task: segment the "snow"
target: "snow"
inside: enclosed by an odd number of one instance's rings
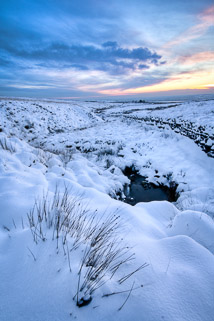
[[[113,320],[165,320],[212,321],[214,313],[214,179],[214,159],[196,143],[194,138],[184,136],[179,127],[172,128],[170,124],[176,119],[176,123],[194,131],[201,130],[205,136],[205,143],[209,148],[213,147],[214,123],[214,109],[213,100],[188,102],[124,103],[105,101],[94,102],[21,99],[8,99],[0,100],[0,317],[1,321]],[[109,279],[107,271],[103,279],[107,281],[92,294],[92,301],[86,306],[80,308],[76,306],[76,296],[81,261],[88,247],[90,238],[84,239],[84,233],[73,232],[66,241],[69,251],[62,245],[63,229],[59,238],[53,237],[54,229],[43,220],[40,225],[45,241],[34,235],[29,225],[29,214],[36,210],[44,199],[51,202],[57,187],[60,196],[67,190],[71,198],[75,214],[78,218],[75,224],[89,224],[91,215],[94,215],[93,226],[99,230],[100,225],[113,214],[120,217],[116,233],[112,238],[113,245],[123,248],[130,247],[129,254],[135,253],[135,259],[127,262]],[[122,172],[128,166],[132,166],[151,183],[169,185],[171,181],[178,184],[179,199],[174,203],[155,201],[147,203],[139,203],[133,206],[117,200],[117,194],[129,180]],[[120,284],[118,281],[145,263],[145,267]],[[80,281],[84,282],[84,274],[88,272],[88,267],[83,265]],[[80,215],[85,211],[86,215],[83,221]],[[104,296],[114,292],[121,292],[114,295]],[[50,211],[51,215],[57,215],[57,208],[56,212]],[[75,242],[79,242],[78,247],[74,248]],[[156,124],[153,119],[160,119]]]

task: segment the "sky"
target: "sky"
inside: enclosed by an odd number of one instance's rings
[[[88,97],[135,96],[143,97],[149,96],[214,93],[214,4],[212,0],[107,0],[0,0],[0,96],[7,96],[71,98]]]

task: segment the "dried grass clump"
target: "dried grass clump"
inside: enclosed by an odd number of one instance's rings
[[[99,217],[97,211],[91,212],[83,201],[83,197],[72,197],[67,186],[61,194],[57,187],[52,198],[47,193],[41,200],[36,200],[33,208],[28,214],[28,220],[35,243],[46,240],[47,235],[46,231],[51,229],[52,240],[56,240],[56,245],[57,251],[61,246],[67,257],[70,271],[72,272],[70,254],[79,247],[83,250],[83,254],[80,260],[80,266],[78,272],[77,290],[74,298],[78,307],[89,304],[92,299],[92,294],[114,276],[117,271],[125,264],[134,259],[134,254],[130,254],[130,249],[124,245],[122,240],[119,238],[121,226],[121,219],[117,212],[110,215],[105,214],[103,219]],[[120,285],[145,265],[124,276],[119,281]]]

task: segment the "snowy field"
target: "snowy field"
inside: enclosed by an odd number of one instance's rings
[[[96,101],[61,101],[1,98],[0,103],[0,293],[0,321],[66,321],[70,320],[151,321],[213,321],[214,312],[214,100],[143,102]],[[125,168],[132,168],[156,186],[170,186],[176,184],[179,197],[175,203],[164,201],[143,202],[132,206],[119,200],[119,195],[125,197],[123,188],[131,183],[124,174]]]

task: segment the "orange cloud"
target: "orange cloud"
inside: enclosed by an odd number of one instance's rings
[[[206,52],[202,52],[192,55],[185,56],[179,57],[178,62],[179,62],[186,65],[191,65],[199,63],[210,62],[214,62],[214,52],[209,52],[210,51]]]
[[[176,45],[178,45],[181,43],[183,43],[199,37],[205,33],[209,27],[214,26],[214,5],[204,11],[200,14],[199,13],[198,18],[200,22],[196,25],[188,29],[184,32],[179,35],[178,37],[171,41],[165,44],[163,48],[167,49]]]
[[[167,91],[173,90],[177,90],[200,89],[209,89],[213,85],[206,85],[208,84],[212,84],[213,80],[213,73],[211,72],[201,71],[197,72],[191,71],[193,72],[185,72],[181,73],[175,77],[171,77],[171,78],[161,82],[158,84],[142,87],[128,89],[124,90],[122,89],[106,90],[102,90],[98,92],[106,95],[123,95],[134,94],[147,93]]]

